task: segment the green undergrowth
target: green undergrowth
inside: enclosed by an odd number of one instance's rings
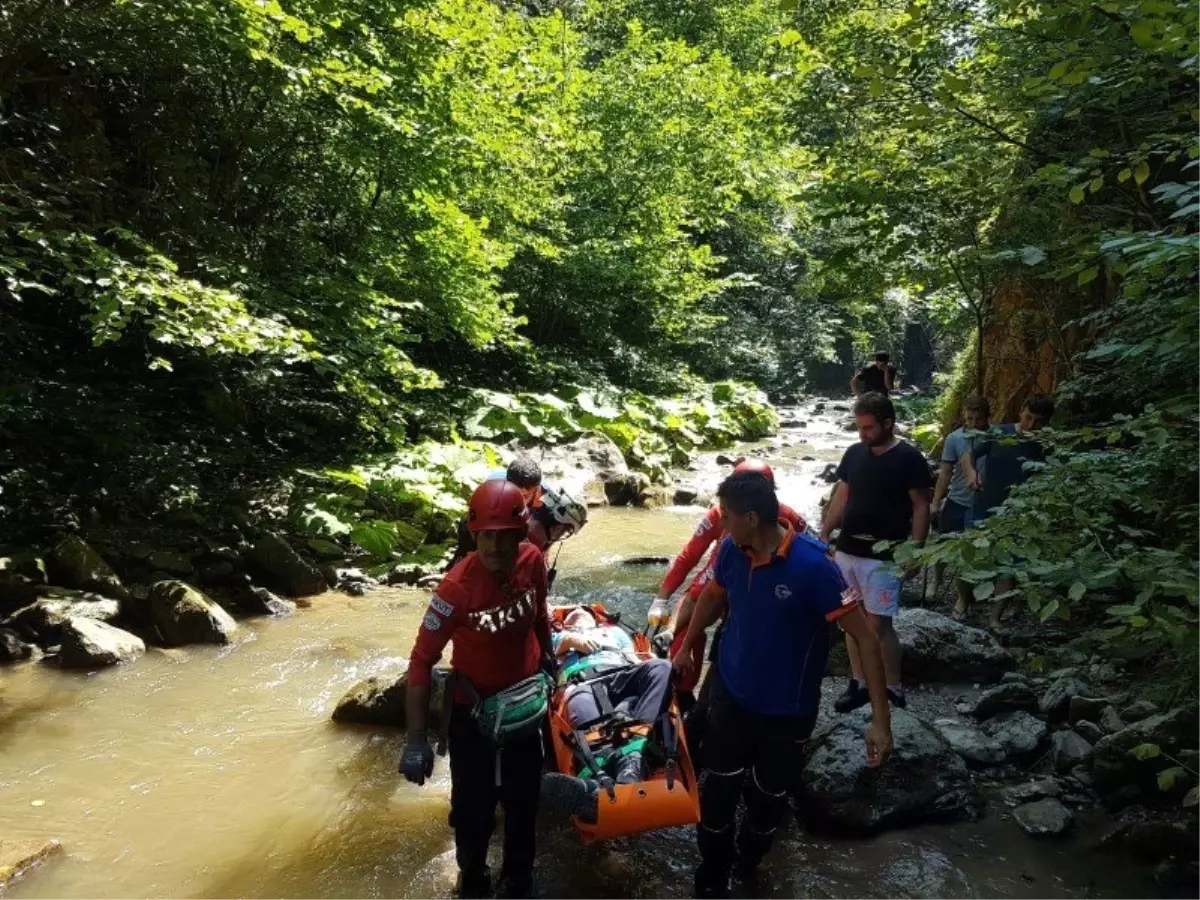
[[[669,467],[685,465],[699,449],[717,449],[740,441],[761,438],[778,430],[778,416],[764,395],[755,387],[731,382],[706,385],[674,398],[650,397],[635,391],[570,387],[556,394],[515,393],[478,390],[472,393],[472,408],[447,441],[429,440],[380,454],[348,467],[301,471],[301,481],[291,497],[287,519],[290,530],[349,549],[360,548],[383,566],[398,562],[428,563],[441,558],[454,536],[455,522],[464,514],[471,491],[495,468],[506,463],[514,453],[504,445],[561,444],[588,434],[605,434],[620,449],[630,467],[658,482],[667,482]]]

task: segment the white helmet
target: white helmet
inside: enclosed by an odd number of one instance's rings
[[[577,533],[583,528],[587,521],[587,508],[573,499],[564,491],[546,487],[543,492],[541,500],[542,504],[555,522],[568,527],[572,533]]]

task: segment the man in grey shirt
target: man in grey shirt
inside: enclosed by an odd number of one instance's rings
[[[967,399],[963,413],[964,425],[947,436],[944,442],[939,473],[931,506],[935,524],[941,534],[961,532],[970,524],[972,507],[975,500],[975,492],[968,486],[966,473],[961,462],[963,456],[973,450],[975,441],[974,433],[987,431],[989,424],[990,408],[986,397],[974,396]],[[957,584],[958,595],[953,613],[954,618],[960,619],[965,616],[972,586],[960,579]],[[933,593],[937,594],[944,576],[945,564],[940,562],[935,568]]]

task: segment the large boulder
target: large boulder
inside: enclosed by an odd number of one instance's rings
[[[1006,760],[1006,754],[1002,746],[994,739],[975,726],[955,719],[938,719],[932,724],[955,752],[970,764],[990,766],[1003,764]]]
[[[1178,758],[1180,751],[1197,748],[1197,707],[1179,707],[1166,714],[1149,717],[1099,741],[1093,749],[1092,770],[1097,789],[1103,793],[1115,791],[1127,785],[1141,787],[1149,797],[1161,794],[1157,787],[1156,779],[1159,772],[1174,765],[1165,755]],[[1153,745],[1158,751],[1138,751],[1143,745]]]
[[[0,664],[8,664],[23,661],[31,657],[33,648],[22,640],[16,632],[8,629],[0,629]]]
[[[984,720],[1002,713],[1037,709],[1038,698],[1031,685],[1026,682],[1010,681],[984,691],[973,706],[972,713],[977,719]]]
[[[1065,773],[1077,766],[1085,766],[1090,761],[1093,750],[1091,744],[1072,729],[1055,732],[1051,739],[1050,761],[1055,771],[1059,773]]]
[[[1013,657],[986,631],[968,626],[928,609],[911,608],[901,610],[895,621],[895,628],[903,653],[903,676],[906,681],[923,682],[970,681],[988,683],[997,681],[1003,673],[1013,667]]]
[[[864,736],[871,714],[865,707],[841,718],[810,741],[811,752],[801,775],[799,810],[817,826],[840,832],[863,832],[961,813],[972,801],[970,779],[965,764],[940,735],[915,716],[902,709],[892,710],[892,729],[895,753],[884,766],[872,769],[867,766]]]
[[[1144,700],[1138,700],[1127,705],[1120,710],[1120,718],[1129,723],[1134,723],[1158,714],[1159,708],[1152,702]]]
[[[1080,696],[1087,697],[1094,693],[1089,682],[1072,673],[1068,673],[1060,676],[1048,687],[1039,702],[1039,710],[1052,721],[1061,721],[1067,718],[1073,698]]]
[[[90,669],[129,662],[143,655],[146,649],[143,641],[134,635],[100,621],[82,618],[68,619],[62,629],[61,648],[58,662],[65,668],[85,668]]]
[[[329,588],[320,571],[301,557],[284,538],[277,534],[267,534],[254,543],[246,555],[246,562],[270,588],[291,597],[303,597],[322,593]]]
[[[1039,837],[1058,835],[1067,830],[1073,822],[1073,815],[1057,799],[1048,798],[1019,806],[1014,810],[1013,815],[1019,826],[1028,834]]]
[[[47,574],[50,582],[68,588],[92,591],[119,599],[125,599],[127,592],[113,569],[88,543],[74,535],[66,535],[47,555],[45,560]]]
[[[181,581],[159,581],[152,588],[145,605],[150,624],[155,628],[163,644],[170,646],[198,643],[205,644],[227,644],[238,626],[228,613],[199,590]]]
[[[92,593],[52,587],[47,595],[18,610],[1,624],[15,631],[23,637],[45,646],[59,642],[64,624],[71,618],[86,618],[109,623],[119,617],[121,610],[120,601]]]
[[[407,671],[398,675],[386,676],[374,676],[357,683],[339,700],[331,716],[335,722],[347,724],[383,725],[405,729],[406,720]],[[440,729],[444,701],[446,680],[449,674],[448,669],[434,669],[430,693],[429,716],[427,727],[431,732]]]
[[[1007,756],[1013,759],[1021,759],[1036,753],[1048,734],[1047,724],[1024,710],[1000,714],[982,723],[981,730],[996,741],[1004,750]]]

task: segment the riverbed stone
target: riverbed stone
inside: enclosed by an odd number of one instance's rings
[[[1039,702],[1039,710],[1052,721],[1061,721],[1067,718],[1072,698],[1079,696],[1089,697],[1093,692],[1090,683],[1071,672],[1058,677],[1045,692]]]
[[[152,588],[146,604],[150,623],[155,628],[163,643],[168,646],[178,646],[188,644],[228,644],[238,625],[227,612],[202,592],[182,581],[169,580],[156,583]]]
[[[75,535],[67,535],[60,540],[47,555],[45,560],[47,574],[51,583],[72,589],[92,591],[122,600],[128,595],[125,588],[111,566],[87,542]]]
[[[1047,798],[1017,807],[1013,813],[1013,817],[1021,828],[1028,834],[1039,837],[1053,836],[1063,833],[1071,826],[1073,819],[1071,812],[1056,798]]]
[[[294,614],[297,608],[295,603],[280,597],[265,588],[259,586],[247,585],[234,595],[234,601],[240,611],[246,615],[253,616],[263,615],[277,617],[284,617]]]
[[[1062,786],[1058,779],[1051,777],[1040,777],[1024,783],[1011,786],[1002,791],[1002,796],[1006,803],[1012,806],[1018,806],[1048,798],[1060,798],[1063,792]]]
[[[117,619],[121,612],[120,601],[89,592],[54,587],[46,595],[15,612],[1,624],[15,631],[24,638],[45,646],[60,641],[62,627],[69,618],[88,618],[107,623]]]
[[[1126,722],[1132,724],[1155,715],[1159,712],[1159,707],[1151,701],[1140,700],[1128,704],[1119,711],[1120,718]]]
[[[972,799],[970,778],[965,764],[938,733],[914,715],[902,709],[892,710],[892,730],[895,752],[886,765],[873,769],[867,767],[864,735],[870,720],[870,711],[864,708],[837,719],[810,740],[811,751],[801,776],[799,810],[813,825],[835,831],[859,833],[958,814],[968,807]]]
[[[251,547],[246,555],[247,563],[268,587],[288,596],[301,597],[322,593],[329,588],[320,571],[301,557],[281,535],[271,533],[262,536]]]
[[[1071,726],[1073,730],[1091,744],[1093,745],[1105,736],[1106,732],[1097,724],[1084,719],[1076,722]]]
[[[1024,758],[1036,753],[1049,732],[1047,724],[1024,710],[1000,714],[982,723],[981,730],[997,741],[1009,757],[1017,759]]]
[[[912,608],[902,610],[893,622],[903,653],[903,675],[905,680],[919,683],[965,681],[989,684],[998,680],[1003,673],[1013,667],[1013,657],[987,632],[955,621],[949,617],[928,609]]]
[[[4,892],[14,881],[61,850],[59,841],[52,839],[4,838],[0,836],[0,895]]]
[[[1078,765],[1086,765],[1091,759],[1093,748],[1085,739],[1073,730],[1067,729],[1052,734],[1050,755],[1051,763],[1055,771],[1063,774]]]
[[[1001,745],[974,725],[955,719],[939,719],[934,721],[934,727],[949,744],[956,753],[970,764],[985,766],[1002,765],[1006,760],[1006,754]]]
[[[1023,710],[1032,710],[1037,708],[1038,698],[1031,685],[1024,681],[1007,681],[983,692],[974,705],[972,713],[977,719],[984,720],[1002,713]]]
[[[1077,695],[1070,698],[1068,706],[1068,713],[1067,720],[1072,725],[1081,720],[1097,721],[1103,709],[1110,705],[1107,698],[1097,697],[1086,697]]]
[[[136,636],[106,623],[84,618],[71,618],[63,627],[58,663],[65,668],[91,669],[131,662],[144,654],[146,649],[143,641]]]
[[[650,487],[650,480],[644,473],[636,472],[625,472],[623,473],[612,473],[606,478],[602,472],[602,479],[606,499],[609,505],[617,506],[641,505],[643,492]]]
[[[1098,724],[1105,734],[1114,734],[1124,729],[1127,725],[1121,718],[1114,707],[1110,705],[1105,707],[1101,712]]]
[[[681,506],[688,506],[694,504],[699,495],[699,491],[696,487],[689,485],[677,485],[674,490],[673,497],[673,504]]]
[[[407,671],[398,674],[374,676],[357,683],[339,700],[332,714],[333,721],[343,724],[379,725],[405,729],[406,719]],[[434,668],[430,691],[429,716],[426,728],[435,733],[441,726],[441,715],[444,702],[446,681],[450,670],[443,668]]]
[[[8,629],[0,629],[0,664],[9,664],[26,660],[31,658],[33,647],[23,641],[15,631]]]
[[[1163,794],[1157,788],[1156,776],[1159,772],[1174,765],[1166,755],[1178,758],[1182,751],[1197,749],[1198,714],[1196,706],[1183,706],[1164,714],[1149,717],[1133,724],[1114,734],[1104,737],[1094,748],[1092,770],[1098,790],[1103,793],[1114,792],[1126,786],[1133,786],[1149,797]],[[1155,744],[1160,750],[1159,755],[1140,759],[1131,751],[1143,744]]]

